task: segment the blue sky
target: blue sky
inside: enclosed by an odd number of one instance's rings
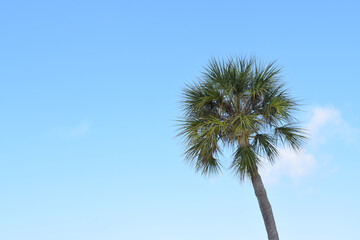
[[[183,149],[175,135],[174,121],[180,114],[179,105],[181,89],[189,82],[195,80],[211,57],[226,57],[230,55],[255,55],[267,61],[275,60],[284,68],[283,75],[293,95],[303,99],[303,112],[298,116],[312,133],[311,141],[300,157],[282,148],[283,156],[275,165],[261,170],[274,212],[281,239],[360,240],[358,225],[360,194],[359,160],[360,148],[359,80],[360,34],[358,30],[360,4],[355,1],[212,1],[8,1],[0,3],[0,113],[0,239],[13,240],[73,240],[122,239],[133,240],[266,239],[266,232],[250,182],[240,183],[226,170],[221,176],[205,179],[183,163],[181,154]]]

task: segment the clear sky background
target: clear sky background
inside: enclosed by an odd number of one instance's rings
[[[221,176],[205,179],[184,163],[181,154],[183,149],[175,134],[174,120],[180,115],[179,105],[181,90],[187,82],[195,80],[211,57],[226,57],[230,55],[255,55],[267,61],[275,60],[284,68],[283,75],[293,95],[303,99],[303,112],[297,115],[312,134],[311,141],[300,157],[282,149],[283,156],[275,165],[261,170],[274,212],[281,239],[306,240],[359,240],[360,164],[359,62],[360,52],[360,5],[357,1],[120,1],[2,1],[0,8],[0,240],[145,240],[199,240],[236,239],[253,240],[266,239],[265,227],[250,182],[241,183],[227,170]],[[225,156],[224,160],[229,161],[231,156]]]

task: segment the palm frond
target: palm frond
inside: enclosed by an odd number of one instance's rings
[[[217,157],[221,155],[221,151],[219,147],[219,140],[226,130],[227,126],[225,123],[216,118],[212,116],[208,116],[200,119],[188,119],[180,121],[179,125],[181,129],[177,135],[182,137],[187,149],[185,152],[185,159],[190,163],[195,165],[196,171],[201,171],[205,175],[211,173],[216,173],[220,170],[221,164],[217,161]]]
[[[246,142],[246,138],[247,138],[261,127],[262,122],[261,121],[258,117],[257,115],[247,115],[243,113],[242,113],[237,116],[231,119],[231,130],[233,137],[232,141],[233,140],[237,141]]]
[[[304,146],[306,142],[307,138],[305,130],[306,129],[300,128],[292,124],[288,124],[283,126],[275,128],[275,136],[279,137],[283,144],[290,146],[293,150],[298,151],[300,151]]]
[[[250,146],[249,146],[243,145],[245,146],[238,147],[234,154],[234,159],[230,168],[231,168],[234,173],[242,180],[247,176],[251,177],[252,173],[256,169],[259,162],[259,159],[256,153],[252,150]]]
[[[279,153],[276,147],[276,138],[267,134],[257,134],[254,138],[252,144],[256,152],[262,155],[266,155],[264,156],[272,163],[274,162],[275,158],[279,156]]]
[[[297,121],[294,116],[294,112],[298,110],[297,107],[298,105],[296,101],[288,95],[286,88],[285,90],[283,84],[279,84],[266,94],[264,98],[263,106],[262,110],[262,114],[265,120],[270,124],[278,125],[282,123],[282,122],[287,123],[292,123]]]

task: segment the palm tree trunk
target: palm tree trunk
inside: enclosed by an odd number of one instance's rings
[[[269,240],[279,240],[278,232],[277,231],[275,221],[270,203],[267,197],[266,191],[264,186],[260,175],[259,174],[257,169],[256,168],[251,178],[252,184],[253,185],[256,197],[257,197],[260,208],[262,214]]]

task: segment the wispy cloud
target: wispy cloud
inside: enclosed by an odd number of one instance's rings
[[[338,110],[332,107],[323,107],[317,106],[319,107],[314,107],[312,110],[312,116],[310,120],[306,125],[306,128],[313,133],[317,133],[323,126],[329,123],[334,123],[338,124],[343,121]]]
[[[74,139],[83,137],[88,133],[90,129],[90,124],[87,122],[89,121],[83,121],[73,126],[65,126],[57,127],[57,128],[53,130],[51,135],[57,138],[68,139]]]
[[[88,133],[90,126],[88,122],[81,122],[81,123],[69,130],[68,135],[69,138],[76,138],[81,137]]]
[[[319,165],[317,157],[315,153],[316,148],[326,144],[326,142],[334,137],[346,142],[353,141],[355,137],[359,136],[360,130],[350,126],[342,117],[340,111],[331,106],[325,107],[319,106],[312,108],[310,120],[305,124],[305,128],[310,132],[310,143],[312,148],[308,150],[305,150],[299,154],[286,148],[280,148],[280,156],[272,166],[266,166],[260,170],[265,182],[270,184],[278,182],[281,178],[285,177],[297,180],[304,177],[312,172],[315,167]]]
[[[279,151],[280,155],[276,161],[274,165],[267,164],[264,168],[261,168],[261,173],[263,177],[265,182],[271,184],[276,183],[283,177],[289,177],[294,180],[299,179],[309,174],[317,164],[317,163],[313,154],[307,152],[297,153],[289,149],[285,148],[281,148]]]
[[[318,106],[313,108],[312,112],[312,116],[306,127],[310,131],[311,135],[311,143],[320,145],[325,143],[329,139],[333,137],[340,138],[342,141],[351,142],[357,139],[360,135],[360,129],[350,126],[348,122],[342,117],[340,111],[331,106],[325,107]]]

